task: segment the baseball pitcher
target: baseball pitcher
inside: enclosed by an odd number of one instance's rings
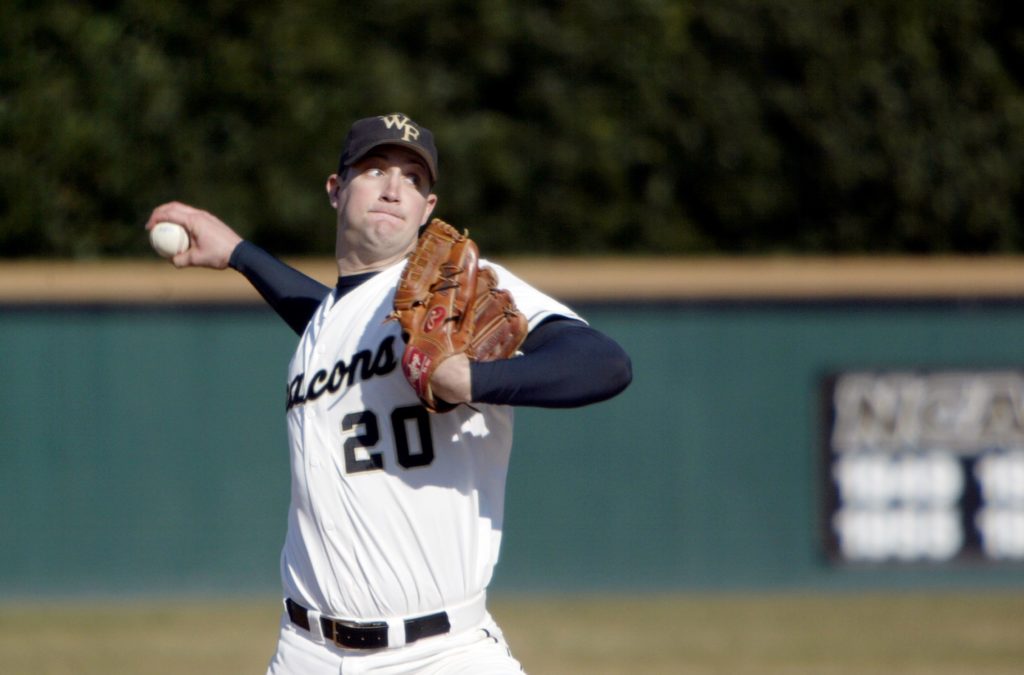
[[[523,672],[486,607],[486,591],[498,558],[515,406],[572,407],[604,400],[622,391],[632,379],[630,360],[618,344],[592,328],[569,307],[535,289],[508,270],[482,257],[468,233],[431,216],[437,204],[438,157],[432,133],[402,113],[356,120],[347,134],[337,170],[326,179],[326,197],[335,214],[338,281],[332,289],[312,280],[246,240],[212,214],[175,201],[155,209],[145,227],[176,222],[187,230],[190,246],[170,259],[178,267],[232,268],[241,272],[300,337],[283,386],[291,466],[291,502],[280,564],[283,604],[279,641],[267,673],[301,675],[352,673],[502,674]]]

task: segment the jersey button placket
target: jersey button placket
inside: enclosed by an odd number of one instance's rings
[[[305,407],[307,437],[306,441],[307,459],[309,467],[315,469],[320,468],[320,448],[317,442],[318,431],[322,431],[319,426],[324,423],[325,414],[318,411],[317,401],[308,401]],[[309,356],[306,360],[306,374],[316,373],[320,367],[325,351],[325,347],[316,340],[313,345]]]
[[[307,435],[306,444],[307,458],[310,467],[315,468],[319,467],[320,463],[318,449],[315,439],[318,421],[318,415],[315,405],[311,404],[307,404],[305,412],[307,423],[305,426]]]

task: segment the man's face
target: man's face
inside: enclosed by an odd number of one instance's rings
[[[415,241],[420,226],[427,221],[438,198],[430,192],[429,170],[417,154],[400,146],[383,145],[376,148],[348,168],[342,176],[333,175],[328,178],[327,190],[332,206],[336,209],[339,233],[347,247],[354,247],[383,256],[391,255]]]

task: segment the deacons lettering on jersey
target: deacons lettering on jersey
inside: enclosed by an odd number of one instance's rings
[[[328,616],[366,620],[427,614],[472,599],[485,590],[497,560],[501,537],[505,484],[512,438],[512,407],[487,405],[461,406],[446,414],[432,414],[422,407],[398,366],[404,348],[398,323],[385,320],[392,308],[394,292],[405,261],[384,270],[337,300],[334,293],[327,296],[307,326],[288,369],[287,414],[292,480],[288,528],[281,563],[284,588],[289,597]],[[487,263],[496,269],[501,286],[508,289],[533,327],[552,313],[579,319],[570,309],[526,284],[500,266]]]

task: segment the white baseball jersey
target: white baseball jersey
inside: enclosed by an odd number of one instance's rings
[[[363,621],[428,614],[475,598],[488,586],[498,555],[502,529],[505,483],[512,440],[513,410],[511,406],[464,405],[444,414],[430,414],[422,407],[400,368],[403,345],[398,322],[384,320],[392,310],[394,292],[404,265],[404,260],[377,274],[339,299],[333,291],[325,298],[306,328],[289,367],[287,420],[292,476],[288,531],[280,563],[286,596],[327,616]],[[498,273],[500,287],[508,289],[532,328],[551,314],[579,318],[571,309],[535,289],[500,266],[484,262]]]

